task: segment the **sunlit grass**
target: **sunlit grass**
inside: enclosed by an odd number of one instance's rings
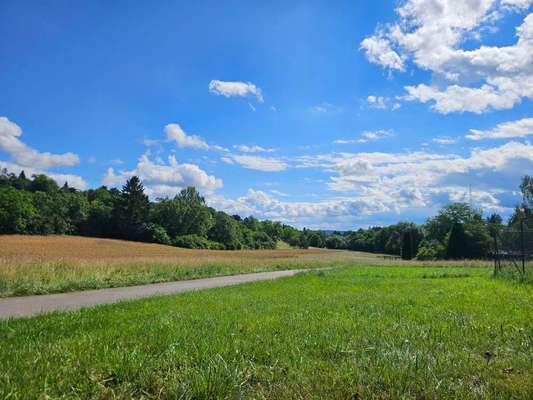
[[[132,302],[69,313],[0,323],[0,398],[21,399],[51,398],[190,399],[235,398],[364,399],[533,399],[533,292],[530,286],[492,278],[489,268],[453,268],[375,267],[346,268],[303,274],[291,278]]]

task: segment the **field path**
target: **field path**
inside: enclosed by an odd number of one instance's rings
[[[57,311],[73,310],[103,304],[114,303],[120,301],[144,298],[152,296],[169,294],[228,286],[251,282],[291,276],[310,269],[296,269],[290,270],[254,273],[181,281],[160,283],[116,288],[112,288],[55,294],[26,296],[0,299],[0,320],[4,319],[26,317]]]

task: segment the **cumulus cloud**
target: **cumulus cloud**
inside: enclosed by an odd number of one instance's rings
[[[291,202],[279,200],[262,191],[251,189],[244,195],[236,199],[229,199],[222,196],[207,196],[207,203],[230,214],[238,214],[244,216],[253,215],[262,219],[270,219],[280,221],[301,227],[321,228],[339,226],[346,227],[346,220],[347,216],[352,220],[358,216],[365,216],[376,213],[388,211],[381,203],[366,201],[362,198],[358,199],[350,198],[338,198],[316,202]]]
[[[406,63],[411,62],[419,68],[432,72],[437,83],[430,86],[423,84],[407,86],[405,100],[411,101],[430,102],[435,110],[441,113],[462,112],[480,113],[492,109],[510,109],[524,98],[533,98],[533,14],[526,15],[521,24],[516,29],[516,43],[506,46],[494,46],[482,45],[473,49],[461,48],[467,39],[482,40],[484,31],[493,29],[496,23],[508,13],[525,13],[532,3],[528,0],[482,0],[474,1],[452,0],[406,0],[396,9],[398,22],[377,29],[373,35],[363,40],[361,46],[370,62],[380,65],[392,71],[402,71],[406,69]]]
[[[480,207],[486,212],[509,213],[514,205],[514,192],[523,171],[533,170],[533,146],[526,143],[510,142],[501,146],[485,149],[472,149],[468,155],[442,154],[426,151],[387,153],[383,152],[331,153],[299,156],[290,159],[291,165],[297,168],[311,168],[320,170],[331,175],[326,184],[330,191],[324,191],[325,199],[317,201],[286,201],[279,192],[267,192],[251,189],[244,195],[235,199],[230,199],[217,195],[209,196],[210,204],[231,213],[250,215],[277,220],[303,227],[328,227],[345,229],[372,221],[397,221],[400,215],[419,215],[428,216],[442,206],[450,202],[469,201],[469,186],[472,185],[472,199],[476,207]],[[315,186],[311,193],[317,193]]]
[[[79,158],[75,153],[54,154],[47,152],[40,152],[30,147],[21,141],[22,131],[18,125],[5,117],[0,117],[0,148],[9,154],[14,163],[24,167],[30,167],[40,169],[44,169],[65,166],[73,166],[79,164]]]
[[[241,152],[246,153],[259,153],[263,152],[270,153],[275,151],[275,149],[271,148],[267,148],[255,145],[251,146],[245,145],[234,145],[233,148],[234,148]]]
[[[23,170],[28,177],[35,174],[46,174],[56,181],[60,186],[67,182],[69,186],[82,190],[87,187],[86,181],[78,175],[59,173],[47,170],[51,168],[73,166],[79,164],[79,157],[73,153],[55,154],[47,152],[40,152],[30,147],[20,140],[22,133],[22,129],[15,123],[4,117],[0,117],[0,149],[6,152],[10,158],[9,162],[0,160],[0,169],[7,169],[9,172],[18,174]]]
[[[286,170],[289,165],[284,161],[279,158],[273,157],[264,157],[260,156],[244,155],[228,154],[221,158],[225,162],[229,164],[236,164],[240,165],[245,168],[259,171],[270,172],[278,172]]]
[[[180,148],[184,148],[188,147],[197,149],[208,150],[209,146],[202,138],[196,135],[189,135],[183,130],[179,124],[173,123],[174,124],[169,124],[164,127],[167,140],[171,141],[175,141],[176,145]]]
[[[252,96],[256,98],[258,102],[263,103],[264,101],[261,89],[254,84],[250,82],[232,81],[228,81],[212,80],[209,84],[209,92],[215,95],[221,95],[227,97],[245,97]]]
[[[496,194],[512,191],[520,174],[533,168],[533,145],[511,142],[502,146],[489,149],[474,149],[469,156],[465,157],[453,154],[444,155],[426,152],[400,153],[395,154],[385,153],[344,153],[330,157],[328,167],[336,171],[337,175],[331,178],[329,185],[331,190],[343,192],[353,191],[367,195],[373,193],[381,199],[386,195],[390,201],[384,203],[393,207],[396,198],[398,206],[414,204],[424,207],[432,206],[436,197],[446,195],[448,201],[458,197],[458,193],[464,193],[469,184],[485,189],[479,191],[486,194],[485,199],[494,199],[481,205],[488,209],[497,209],[499,205]]]
[[[222,180],[208,174],[196,165],[187,163],[179,164],[174,156],[168,156],[168,163],[152,161],[146,154],[140,157],[136,166],[133,170],[124,170],[117,172],[112,168],[108,169],[102,181],[104,185],[115,186],[124,184],[127,179],[134,175],[139,176],[147,189],[147,193],[153,197],[171,196],[176,194],[182,189],[188,186],[194,186],[199,190],[205,192],[211,192],[224,186]]]
[[[361,48],[366,51],[366,55],[370,62],[381,65],[392,70],[396,70],[403,71],[405,68],[403,57],[394,50],[393,50],[391,41],[386,37],[384,32],[380,31],[370,37],[365,38],[361,43]]]
[[[525,137],[533,134],[533,118],[524,118],[524,119],[502,123],[498,125],[494,128],[489,130],[481,130],[471,129],[466,137],[467,138],[472,140],[495,139],[504,139]]]

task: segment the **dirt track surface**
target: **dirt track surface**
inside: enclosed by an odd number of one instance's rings
[[[57,311],[74,310],[87,307],[155,296],[228,286],[257,281],[274,279],[291,276],[307,270],[298,269],[291,270],[255,273],[182,281],[151,284],[127,287],[113,288],[57,294],[15,297],[0,299],[0,319],[21,318]]]

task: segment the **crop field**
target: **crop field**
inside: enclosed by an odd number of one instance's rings
[[[0,398],[19,399],[91,398],[96,399],[227,399],[250,398],[289,399],[533,399],[533,292],[530,285],[492,278],[490,269],[453,267],[367,266],[304,273],[291,278],[131,302],[29,319],[0,322]]]
[[[34,236],[6,235],[0,237],[0,297],[61,292],[108,287],[128,286],[138,284],[209,277],[241,273],[300,268],[311,268],[353,265],[381,265],[385,264],[404,265],[464,265],[464,262],[417,263],[394,260],[389,257],[366,253],[317,249],[290,249],[233,251],[194,250],[151,244],[106,239],[66,236]],[[488,265],[487,263],[474,261],[467,264],[470,266]]]

